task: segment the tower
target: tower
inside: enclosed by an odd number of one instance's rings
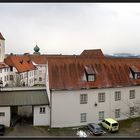
[[[40,51],[40,49],[36,43],[36,46],[34,48],[34,54],[36,54],[40,55],[39,49]]]
[[[5,57],[5,40],[0,31],[0,62],[3,62]]]

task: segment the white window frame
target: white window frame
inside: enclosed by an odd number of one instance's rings
[[[46,112],[46,108],[44,107],[40,107],[40,114],[45,114]]]
[[[129,99],[135,99],[135,90],[130,90],[129,93]]]
[[[104,111],[99,111],[99,121],[102,121],[104,118]]]
[[[87,122],[87,113],[81,113],[80,116],[81,120],[80,118],[82,124],[82,122]]]
[[[135,112],[134,114],[134,107],[130,107],[130,116],[134,116]]]
[[[43,81],[42,77],[39,77],[39,80],[40,82]]]
[[[94,75],[88,75],[88,81],[90,82],[91,81],[95,81],[95,79]]]
[[[80,104],[87,104],[88,100],[88,94],[80,94]]]
[[[98,102],[105,102],[105,93],[104,92],[102,93],[98,93]]]
[[[121,100],[121,91],[115,91],[115,101]]]
[[[5,116],[5,112],[0,112],[0,117],[3,116]]]
[[[115,118],[120,118],[120,109],[115,109]]]

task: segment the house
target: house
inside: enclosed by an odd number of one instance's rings
[[[104,55],[101,49],[91,50],[85,50],[79,55],[40,55],[38,46],[35,47],[35,53],[32,55],[28,54],[19,56],[15,55],[11,55],[5,58],[4,49],[4,39],[1,33],[0,35],[0,51],[2,57],[0,59],[0,70],[2,70],[2,75],[0,72],[0,79],[3,86],[13,87],[20,86],[21,89],[24,86],[23,92],[22,90],[9,93],[8,91],[3,91],[7,88],[1,88],[0,101],[0,122],[9,126],[14,113],[26,115],[26,106],[30,108],[29,114],[33,114],[33,125],[48,125],[51,127],[70,127],[84,125],[93,122],[97,123],[105,118],[110,117],[118,120],[122,120],[127,118],[140,116],[140,58],[111,58],[104,56]],[[46,92],[41,93],[37,91],[29,92],[25,92],[25,88],[34,88],[35,85],[44,87]]]
[[[50,120],[49,117],[50,116],[49,113],[50,113],[49,108],[49,103],[47,94],[45,89],[31,88],[25,89],[25,87],[19,87],[21,88],[16,89],[18,88],[12,89],[14,88],[8,90],[8,88],[1,89],[0,96],[0,123],[5,125],[6,126],[11,126],[13,121],[17,116],[17,115],[29,117],[32,119],[30,123],[33,125],[49,125]]]
[[[101,50],[87,50],[80,55],[74,56],[54,58],[48,58],[47,66],[48,70],[47,75],[47,90],[48,96],[50,103],[50,127],[69,127],[76,126],[85,125],[92,122],[98,123],[105,118],[109,117],[113,118],[117,120],[122,120],[127,118],[132,117],[140,116],[140,74],[140,58],[110,58],[103,56]]]
[[[10,68],[11,71],[13,71],[13,81],[12,85],[9,86],[33,86],[35,83],[35,73],[36,67],[33,63],[28,57],[28,56],[21,57],[23,56],[21,56],[12,55],[8,56],[8,57],[4,59],[5,64],[7,64]]]

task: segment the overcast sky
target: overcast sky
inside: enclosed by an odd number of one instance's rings
[[[48,53],[49,54],[79,54],[85,49],[102,49],[103,53],[107,54],[122,53],[129,53],[140,54],[140,3],[0,3],[0,31],[6,39],[5,42],[6,53],[32,53],[37,41],[37,44],[40,48],[40,52],[44,54]]]

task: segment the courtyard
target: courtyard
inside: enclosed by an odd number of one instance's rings
[[[140,116],[139,118],[135,118],[124,120],[119,122],[120,126],[120,128],[119,132],[113,133],[111,133],[104,129],[106,133],[104,135],[100,136],[96,136],[92,135],[88,129],[85,126],[83,127],[64,128],[54,128],[50,129],[49,127],[45,126],[34,126],[31,124],[25,121],[26,122],[21,122],[17,123],[14,127],[7,127],[5,133],[6,134],[2,137],[13,137],[13,136],[17,137],[22,136],[26,137],[30,136],[35,137],[39,136],[44,137],[55,137],[53,136],[62,137],[79,137],[76,135],[77,131],[82,130],[86,133],[88,137],[123,137],[140,137]]]

